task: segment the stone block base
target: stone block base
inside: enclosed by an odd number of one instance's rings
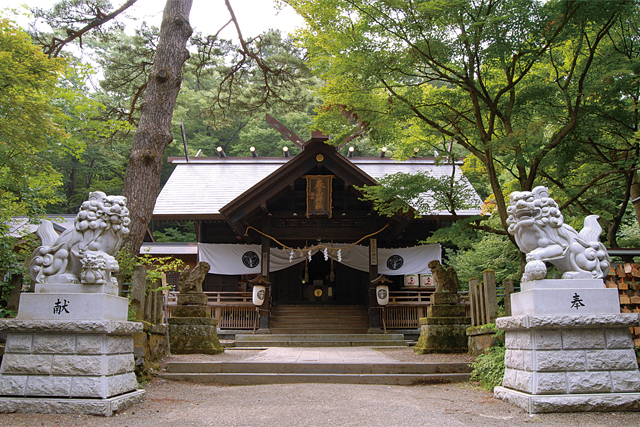
[[[177,296],[177,306],[186,305],[192,305],[205,306],[207,305],[208,297],[205,293],[182,293]]]
[[[0,395],[7,397],[44,398],[50,399],[63,398],[77,398],[102,400],[138,390],[134,370],[133,341],[132,332],[142,331],[142,324],[130,322],[93,321],[12,320],[0,321],[0,328],[8,331],[5,353],[0,368]]]
[[[640,393],[609,393],[575,394],[569,395],[565,394],[535,395],[510,389],[501,386],[494,389],[494,394],[496,398],[504,400],[519,407],[532,414],[540,413],[573,412],[640,411]]]
[[[173,312],[172,316],[176,318],[207,318],[209,315],[209,308],[205,305],[178,305],[173,308]]]
[[[442,304],[453,305],[460,305],[460,298],[458,293],[447,293],[441,292],[443,293],[433,293],[430,297],[430,301],[432,305]]]
[[[504,338],[496,338],[495,335],[497,330],[490,328],[488,329],[484,326],[468,327],[465,334],[468,336],[468,355],[475,357],[483,353],[487,348],[498,345],[499,341],[504,342]]]
[[[468,341],[466,333],[466,329],[470,326],[472,320],[468,317],[429,317],[420,319],[421,329],[420,337],[417,344],[414,348],[414,352],[418,354],[437,353],[464,353],[468,351]]]
[[[141,402],[144,398],[145,390],[136,390],[114,397],[103,399],[81,399],[67,398],[67,399],[35,397],[0,397],[0,412],[5,413],[32,413],[55,414],[83,414],[109,417],[122,410]]]
[[[216,319],[201,317],[189,318],[173,317],[168,319],[169,325],[169,331],[170,351],[174,354],[219,354],[224,352],[224,349],[220,343],[218,338],[216,329],[217,323]]]
[[[427,317],[432,318],[446,318],[459,317],[464,318],[466,313],[466,308],[462,305],[451,305],[437,304],[433,304],[427,307]]]
[[[640,375],[628,326],[637,325],[640,319],[638,314],[609,314],[605,315],[594,315],[516,316],[497,319],[496,326],[505,330],[505,373],[502,386],[496,393],[496,397],[504,398],[531,412],[558,412],[614,410],[639,410],[640,386]]]

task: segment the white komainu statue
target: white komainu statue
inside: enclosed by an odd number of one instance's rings
[[[129,212],[126,206],[126,198],[122,196],[107,196],[104,192],[90,192],[89,199],[83,203],[75,220],[74,226],[58,236],[49,220],[44,220],[36,232],[42,245],[34,251],[29,267],[31,277],[36,283],[57,284],[97,284],[118,285],[110,274],[118,271],[118,264],[113,256],[120,248],[124,239],[129,233]]]
[[[563,279],[586,279],[603,278],[608,272],[610,261],[606,248],[598,241],[602,230],[599,224],[597,215],[590,215],[585,218],[583,229],[578,233],[571,226],[564,224],[563,217],[556,202],[549,197],[547,187],[539,186],[530,191],[514,192],[510,194],[510,205],[507,210],[509,216],[507,220],[508,232],[513,235],[521,251],[525,253],[527,262],[522,282],[544,279],[546,275],[545,261],[550,262],[560,270]]]

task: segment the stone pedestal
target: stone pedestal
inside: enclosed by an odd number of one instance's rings
[[[170,351],[175,354],[219,354],[224,352],[224,349],[220,343],[216,332],[217,320],[212,318],[200,317],[172,317],[168,319],[169,329]]]
[[[476,357],[484,353],[485,350],[491,347],[498,345],[503,339],[495,336],[497,331],[495,328],[484,325],[479,326],[471,326],[466,329],[466,334],[468,338],[468,354],[471,356]]]
[[[42,292],[22,295],[17,319],[0,320],[0,330],[8,332],[6,347],[0,371],[0,412],[45,413],[72,413],[110,416],[114,413],[143,400],[144,390],[139,390],[134,370],[133,333],[142,332],[142,323],[127,322],[127,299],[103,293],[63,293],[57,292]]]
[[[431,295],[431,304],[427,310],[427,318],[420,318],[421,331],[419,339],[414,349],[417,354],[436,353],[466,353],[468,348],[467,343],[466,329],[471,325],[471,318],[465,316],[465,307],[460,304],[458,293],[435,293]]]
[[[640,314],[620,314],[616,289],[606,289],[602,280],[575,280],[543,280],[525,283],[522,292],[512,295],[513,316],[497,319],[496,326],[505,331],[505,374],[502,386],[495,389],[495,396],[521,407],[530,413],[557,412],[640,410],[640,376],[629,328],[640,324]]]

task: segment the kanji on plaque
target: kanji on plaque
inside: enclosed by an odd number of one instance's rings
[[[314,215],[327,215],[330,219],[332,216],[332,183],[333,175],[306,175],[307,185],[307,217]]]

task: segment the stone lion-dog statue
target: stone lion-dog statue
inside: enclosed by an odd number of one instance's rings
[[[590,215],[585,218],[583,229],[579,233],[570,226],[565,223],[557,203],[549,196],[547,187],[539,186],[530,191],[514,192],[510,194],[510,205],[507,210],[508,216],[508,232],[513,235],[521,251],[526,254],[526,264],[522,282],[545,279],[547,271],[545,262],[549,262],[556,266],[562,274],[562,279],[595,279],[602,278],[609,272],[610,260],[605,247],[599,240],[602,229],[599,224],[597,215]]]
[[[74,226],[58,236],[53,227],[52,222],[44,219],[35,234],[41,239],[41,246],[34,251],[29,266],[31,278],[35,283],[54,284],[107,284],[117,287],[117,281],[111,276],[111,272],[117,272],[119,268],[114,256],[120,248],[125,237],[130,233],[129,226],[130,222],[129,211],[126,205],[127,199],[122,196],[107,196],[104,192],[97,191],[89,193],[89,200],[83,202],[75,219]]]

